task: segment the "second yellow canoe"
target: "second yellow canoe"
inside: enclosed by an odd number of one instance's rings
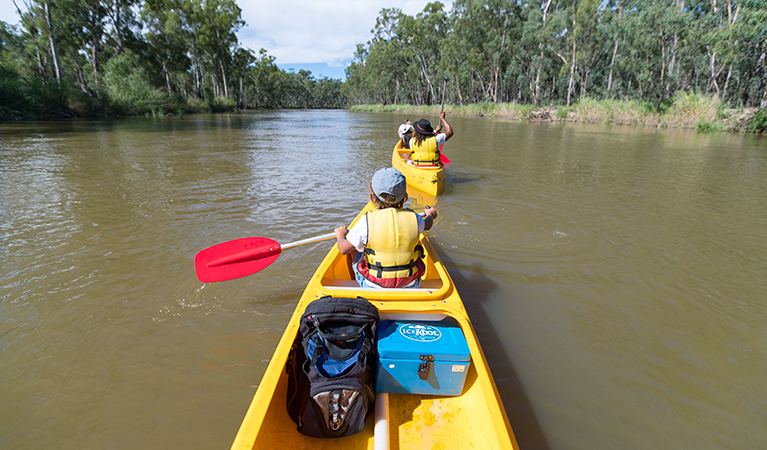
[[[401,141],[398,142],[394,149],[392,157],[392,166],[401,172],[407,178],[408,187],[412,187],[434,196],[440,195],[444,192],[446,181],[446,176],[444,167],[417,167],[407,163],[410,152],[410,150],[401,148]]]

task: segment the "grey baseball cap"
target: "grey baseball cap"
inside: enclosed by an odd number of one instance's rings
[[[392,195],[396,198],[395,203],[399,203],[405,198],[407,185],[405,176],[395,168],[389,167],[377,171],[372,178],[371,184],[374,194],[383,201],[381,194],[388,194]]]

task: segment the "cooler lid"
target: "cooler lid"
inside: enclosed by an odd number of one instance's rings
[[[419,361],[421,355],[433,355],[436,362],[445,361],[468,362],[470,358],[470,351],[464,335],[460,327],[451,321],[428,322],[416,321],[401,321],[383,320],[378,327],[378,350],[380,358]]]

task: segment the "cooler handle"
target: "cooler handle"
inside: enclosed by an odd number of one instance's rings
[[[423,362],[419,365],[417,373],[420,379],[424,381],[428,379],[430,372],[430,363],[433,363],[435,359],[433,355],[421,355],[419,359]]]

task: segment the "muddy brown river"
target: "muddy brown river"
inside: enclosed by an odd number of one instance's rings
[[[365,204],[367,183],[376,169],[389,166],[401,115],[324,111],[280,111],[160,118],[0,124],[0,428],[0,449],[228,449],[299,297],[333,241],[292,248],[265,270],[242,279],[204,285],[195,278],[193,262],[195,253],[218,242],[261,235],[285,243],[328,233],[336,226],[348,223]],[[430,234],[467,307],[522,449],[762,449],[767,447],[767,138],[761,136],[595,125],[536,124],[448,117],[457,134],[444,147],[449,160],[446,193],[437,199],[413,196],[413,206],[435,203],[440,215]]]

